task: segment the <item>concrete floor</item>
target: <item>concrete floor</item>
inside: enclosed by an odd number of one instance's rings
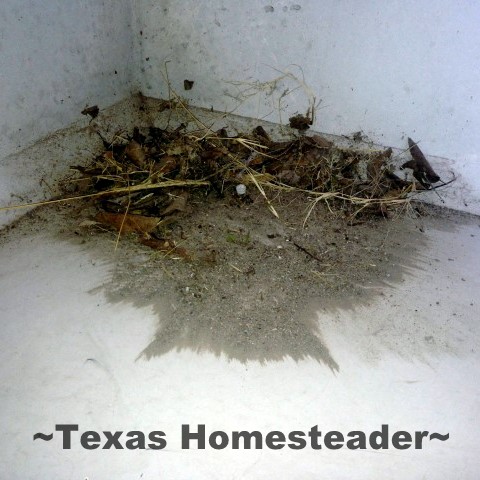
[[[478,479],[480,474],[479,456],[480,372],[479,364],[480,220],[475,219],[445,222],[443,229],[428,229],[429,246],[418,269],[394,287],[385,287],[375,303],[354,310],[318,311],[323,338],[340,366],[339,374],[312,360],[244,364],[190,351],[172,352],[149,361],[136,358],[154,336],[157,320],[150,308],[138,309],[129,304],[109,304],[99,288],[110,276],[109,264],[99,264],[89,252],[39,231],[35,235],[20,237],[11,232],[0,245],[0,375],[1,423],[0,450],[2,479],[188,479],[451,479]],[[206,431],[258,430],[265,435],[272,430],[308,432],[316,424],[321,431],[373,431],[388,423],[391,432],[398,430],[450,433],[448,441],[424,441],[424,449],[314,450],[308,446],[302,450],[242,449],[181,449],[181,424],[206,424]],[[164,431],[168,442],[164,450],[86,450],[80,445],[78,433],[73,435],[71,450],[62,449],[61,432],[54,432],[55,424],[78,424],[81,431]],[[54,433],[53,441],[32,440],[36,432]]]

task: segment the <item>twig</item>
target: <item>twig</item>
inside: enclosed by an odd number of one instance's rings
[[[210,182],[202,180],[168,180],[158,183],[144,183],[127,187],[121,187],[85,195],[76,196],[57,199],[26,204],[21,204],[4,207],[0,207],[0,211],[10,210],[23,208],[34,207],[83,199],[112,195],[123,193],[130,193],[145,190],[184,186],[206,186],[210,185]]]
[[[322,262],[324,261],[317,256],[312,253],[304,247],[295,242],[292,243],[300,250],[312,258],[320,262]],[[330,251],[329,249],[322,254],[322,256],[329,252]]]

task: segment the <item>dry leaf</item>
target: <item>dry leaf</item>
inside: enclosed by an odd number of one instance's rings
[[[103,153],[103,158],[108,161],[111,160],[113,161],[114,160],[114,156],[113,151],[109,150],[108,150]]]
[[[173,171],[178,167],[178,157],[167,155],[161,158],[158,163],[154,164],[153,169],[154,172],[164,175],[167,175]]]
[[[134,232],[143,234],[153,231],[160,222],[160,218],[138,215],[118,213],[100,212],[94,217],[98,222],[112,227],[124,234],[126,234]]]
[[[144,168],[146,163],[146,154],[144,149],[139,143],[132,139],[125,148],[125,153],[128,157],[136,166],[140,168]]]
[[[408,138],[408,143],[412,159],[402,165],[402,168],[412,168],[414,177],[424,186],[428,188],[430,183],[435,183],[440,181],[440,177],[435,172],[416,143],[410,138]]]

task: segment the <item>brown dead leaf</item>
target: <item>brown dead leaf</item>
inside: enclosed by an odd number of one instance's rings
[[[112,227],[123,234],[126,234],[134,232],[142,234],[148,233],[154,230],[161,220],[155,217],[150,217],[138,215],[118,213],[100,212],[94,217],[96,221],[105,225]]]
[[[130,160],[139,168],[145,168],[146,162],[146,154],[144,148],[138,143],[134,140],[131,140],[125,148],[125,153]]]
[[[266,161],[266,157],[262,155],[254,155],[248,162],[248,166],[252,168],[261,166]]]
[[[227,154],[224,148],[212,148],[201,153],[200,156],[203,160],[207,161],[208,160],[216,161],[220,159],[225,157]]]
[[[114,155],[113,151],[109,150],[108,150],[103,153],[103,158],[107,161],[113,161],[114,159]]]
[[[162,175],[167,175],[179,167],[179,162],[178,157],[167,155],[159,160],[153,167],[153,172],[158,173]]]

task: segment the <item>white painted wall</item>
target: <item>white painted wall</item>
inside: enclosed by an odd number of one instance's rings
[[[406,136],[414,137],[426,154],[447,157],[437,168],[445,179],[451,178],[449,171],[453,168],[459,177],[454,189],[446,193],[449,206],[480,213],[480,28],[480,3],[475,1],[437,0],[394,0],[384,1],[332,0],[181,0],[137,0],[136,5],[138,28],[144,34],[136,38],[144,68],[138,78],[146,94],[163,98],[168,92],[161,74],[167,59],[169,76],[173,87],[196,105],[221,110],[232,110],[243,115],[280,120],[277,101],[286,88],[294,89],[296,82],[279,82],[270,89],[266,84],[262,95],[247,96],[260,90],[245,85],[232,86],[231,81],[262,82],[273,80],[287,70],[301,78],[300,65],[306,81],[321,102],[315,125],[316,130],[336,134],[348,134],[362,129],[375,143],[406,148]],[[304,113],[309,105],[305,89],[299,89],[284,98],[282,120],[296,112]],[[183,92],[183,79],[195,80],[192,91]],[[242,98],[242,103],[230,97]]]
[[[131,90],[133,66],[132,61],[132,3],[128,0],[82,0],[76,1],[54,0],[1,0],[0,8],[0,159],[57,129],[65,127],[79,118],[81,110],[88,104],[98,104],[102,107],[106,107],[128,96]]]

